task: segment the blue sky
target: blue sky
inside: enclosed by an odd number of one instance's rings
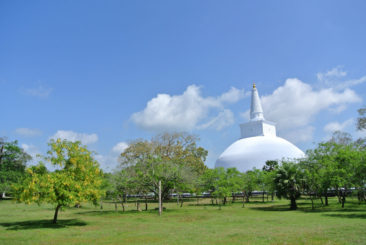
[[[116,155],[133,139],[150,137],[163,130],[185,130],[201,137],[200,144],[210,152],[206,164],[211,168],[221,152],[239,137],[239,124],[246,121],[252,83],[256,83],[262,100],[266,119],[277,122],[278,135],[291,141],[303,150],[314,147],[314,143],[327,139],[332,131],[339,129],[350,133],[357,138],[366,134],[354,131],[357,109],[363,106],[366,90],[366,30],[365,1],[104,1],[0,1],[0,90],[1,98],[0,135],[19,142],[31,155],[47,151],[47,142],[52,136],[81,140],[98,153],[97,157],[105,170],[112,170],[116,165]]]

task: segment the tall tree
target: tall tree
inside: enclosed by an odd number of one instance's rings
[[[6,192],[10,191],[12,185],[19,182],[23,177],[25,173],[26,163],[31,160],[31,156],[26,153],[23,149],[19,147],[17,141],[9,142],[6,141],[2,138],[0,138],[0,192],[2,193],[2,197],[5,197]]]
[[[67,206],[72,206],[87,201],[91,201],[96,205],[98,200],[102,194],[100,187],[102,183],[102,174],[99,168],[99,164],[93,157],[93,153],[79,142],[73,142],[58,139],[49,141],[50,148],[44,160],[48,161],[58,169],[53,172],[48,172],[42,162],[37,166],[26,169],[27,175],[22,184],[15,186],[16,197],[18,201],[28,203],[35,202],[39,204],[44,202],[54,204],[55,208],[53,223],[57,223],[58,212],[60,208]]]
[[[201,174],[205,171],[206,167],[204,163],[207,155],[207,151],[201,147],[197,146],[196,142],[198,139],[194,136],[184,133],[164,133],[156,136],[150,140],[138,140],[129,144],[129,146],[120,156],[121,168],[132,167],[139,179],[139,183],[149,189],[149,191],[158,194],[158,182],[161,181],[162,185],[162,193],[163,199],[168,198],[171,191],[178,186],[182,188],[182,184],[191,182],[192,178]]]

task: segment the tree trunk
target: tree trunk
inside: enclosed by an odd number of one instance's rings
[[[147,197],[145,194],[145,211],[149,210],[148,209],[148,206]]]
[[[296,210],[297,208],[296,199],[293,197],[291,197],[291,204],[290,209],[292,210]]]
[[[116,212],[117,210],[117,201],[118,200],[114,199],[115,209]]]
[[[102,211],[103,207],[103,199],[101,197],[100,202],[100,208]]]
[[[325,194],[325,206],[328,206],[328,195],[326,191]]]
[[[245,201],[245,197],[243,193],[242,204],[243,209],[244,207],[245,203],[244,205]]]
[[[272,192],[271,195],[271,200],[273,203],[274,199],[274,192]]]
[[[158,183],[159,187],[159,216],[161,216],[162,212],[162,203],[161,188],[161,182],[160,179]]]
[[[119,198],[122,208],[123,212],[125,211],[124,202],[123,203],[123,198]]]
[[[342,200],[341,202],[341,194],[339,190],[338,191],[338,187],[336,190],[338,199],[338,201],[341,205]]]
[[[140,202],[138,200],[137,202],[137,211],[141,211],[140,206]]]
[[[177,206],[179,206],[179,198],[180,194],[178,192],[177,194]]]
[[[320,195],[320,200],[323,207],[324,204],[323,199]]]
[[[61,206],[62,205],[57,205],[57,206],[55,210],[53,221],[53,224],[56,224],[57,222],[58,212]]]
[[[310,197],[312,204],[312,210],[314,210],[314,204],[313,197],[311,195]]]
[[[223,205],[226,205],[227,199],[227,197],[224,197],[223,200]]]
[[[264,204],[264,195],[265,195],[264,191],[262,191],[262,201]]]
[[[183,204],[184,200],[182,196],[181,201],[180,207],[183,207]]]
[[[347,189],[343,190],[342,197],[342,208],[344,208],[344,205],[346,201],[346,190]]]

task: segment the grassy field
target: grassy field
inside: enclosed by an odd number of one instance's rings
[[[88,204],[79,209],[75,208],[64,209],[59,215],[59,220],[57,225],[50,224],[54,210],[52,206],[48,205],[39,206],[33,205],[16,204],[11,201],[0,201],[0,244],[366,244],[366,204],[358,205],[356,201],[349,200],[344,209],[340,208],[335,199],[330,199],[330,206],[325,208],[319,207],[314,211],[311,210],[310,202],[306,200],[299,200],[299,209],[295,211],[288,211],[288,200],[263,203],[259,202],[253,202],[242,208],[240,202],[223,206],[221,211],[215,206],[209,205],[210,200],[201,200],[198,206],[195,201],[185,203],[181,209],[175,202],[165,204],[166,210],[160,218],[154,209],[158,205],[154,203],[149,204],[149,211],[136,212],[134,203],[129,203],[126,212],[122,212],[120,205],[118,212],[114,211],[114,204],[106,203],[103,210]]]

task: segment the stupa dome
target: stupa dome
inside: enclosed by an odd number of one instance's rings
[[[215,167],[233,168],[234,167],[243,172],[250,170],[254,168],[261,169],[267,160],[271,160],[294,159],[303,158],[305,155],[300,149],[285,139],[276,136],[276,130],[275,123],[271,122],[265,120],[258,93],[255,85],[253,85],[250,117],[250,121],[240,125],[241,131],[241,138],[229,146],[219,157],[216,162]]]

